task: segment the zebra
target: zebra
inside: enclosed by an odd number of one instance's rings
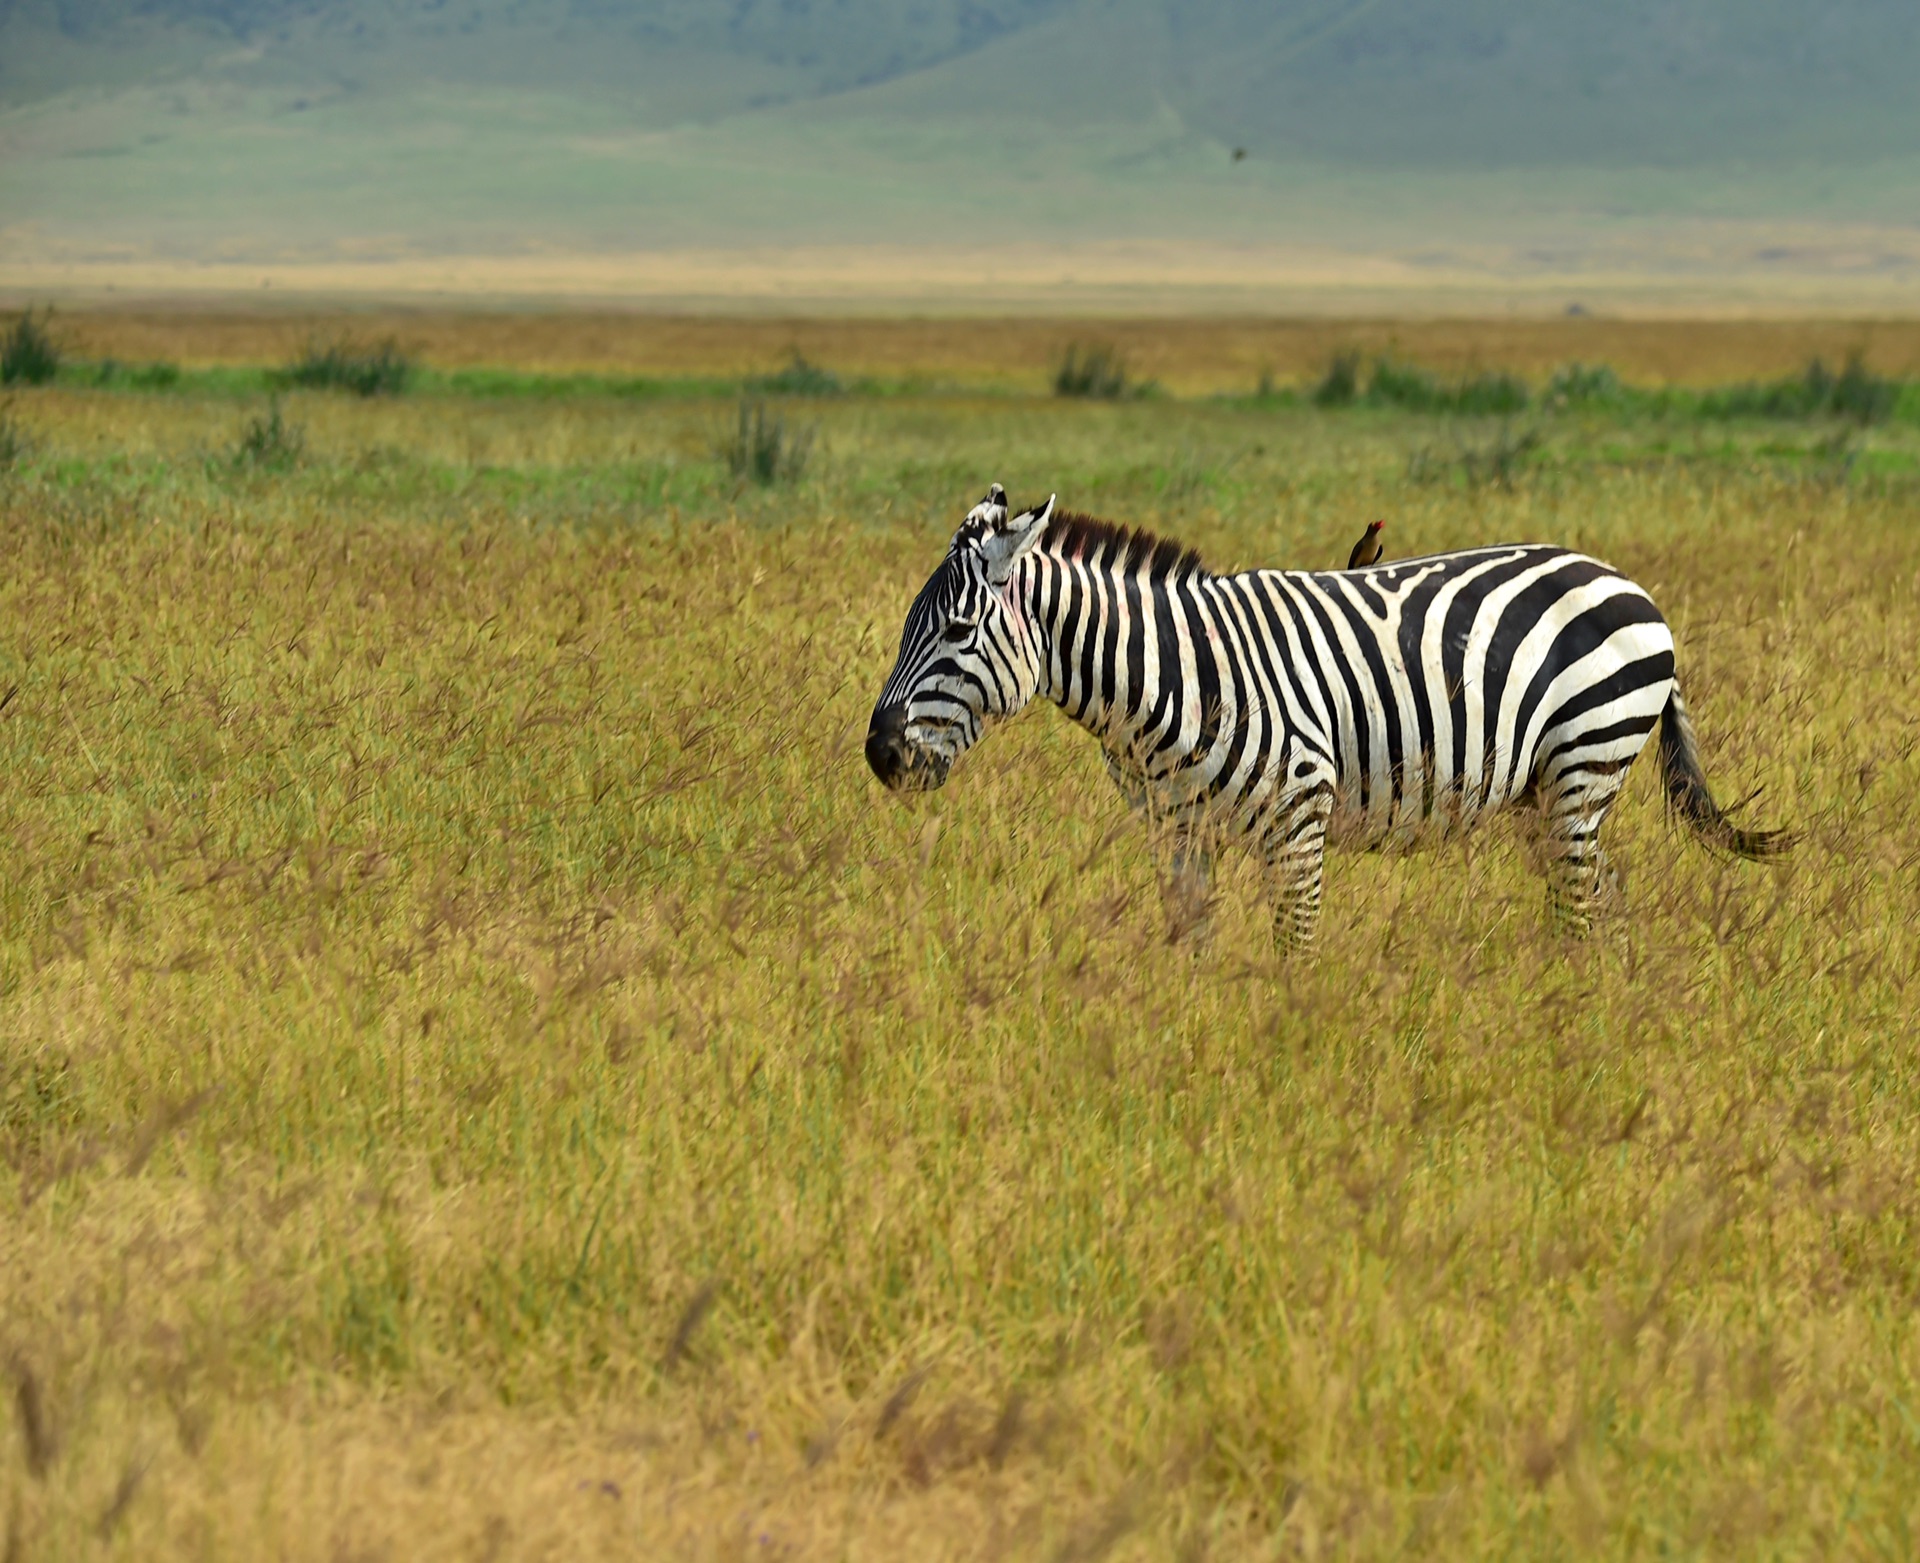
[[[1786,831],[1739,829],[1712,799],[1675,675],[1674,637],[1646,591],[1610,567],[1563,547],[1522,543],[1466,549],[1345,571],[1210,573],[1194,552],[1148,533],[1043,505],[1015,512],[997,482],[965,518],[907,614],[895,663],[872,712],[864,755],[876,778],[895,793],[937,788],[987,730],[1044,694],[1101,741],[1110,775],[1136,805],[1155,804],[1173,827],[1175,870],[1203,889],[1214,842],[1238,838],[1264,855],[1274,889],[1276,934],[1284,947],[1310,947],[1318,918],[1328,840],[1372,848],[1458,834],[1500,809],[1527,804],[1539,809],[1550,909],[1560,927],[1585,934],[1613,879],[1597,836],[1634,760],[1657,725],[1667,802],[1709,847],[1749,859],[1773,858],[1791,845]]]

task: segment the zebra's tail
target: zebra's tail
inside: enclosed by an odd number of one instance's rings
[[[1757,861],[1782,855],[1793,846],[1795,837],[1785,830],[1748,830],[1737,828],[1712,798],[1700,761],[1697,739],[1676,682],[1662,715],[1659,750],[1669,809],[1680,814],[1707,846]]]

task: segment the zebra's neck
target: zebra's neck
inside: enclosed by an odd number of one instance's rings
[[[1179,658],[1190,643],[1195,594],[1204,575],[1126,570],[1107,562],[1045,553],[1036,556],[1026,587],[1026,618],[1035,633],[1038,679],[1037,690],[1101,740],[1111,753],[1146,756],[1164,750],[1188,723],[1184,707],[1198,694],[1192,668],[1162,664],[1165,657]]]

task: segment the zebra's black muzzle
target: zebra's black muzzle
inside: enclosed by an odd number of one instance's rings
[[[872,772],[891,791],[913,791],[937,788],[946,781],[947,763],[910,743],[906,733],[906,711],[903,705],[875,708],[865,746],[865,756]]]

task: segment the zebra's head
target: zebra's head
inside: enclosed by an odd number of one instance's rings
[[[918,595],[907,615],[896,664],[874,708],[864,752],[874,774],[892,791],[928,790],[943,785],[956,758],[971,746],[994,721],[1016,714],[1036,693],[1040,675],[1039,652],[1024,607],[1010,587],[1018,562],[1041,542],[1053,513],[1054,498],[1038,509],[1011,513],[1004,489],[996,482],[955,532],[946,557]]]

